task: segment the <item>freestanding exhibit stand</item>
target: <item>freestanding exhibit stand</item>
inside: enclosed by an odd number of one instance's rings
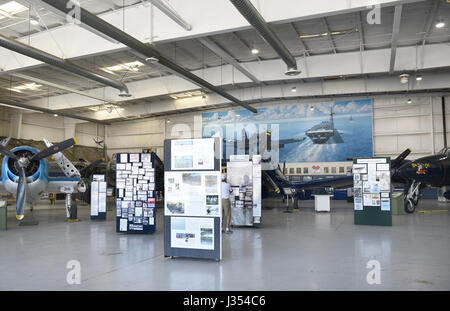
[[[142,154],[138,153],[134,154],[123,153],[116,155],[116,232],[147,233],[154,233],[156,229],[156,211],[155,188],[155,163],[153,154]]]
[[[260,226],[261,222],[261,155],[254,155],[234,156],[232,155],[229,162],[227,164],[227,181],[231,186],[233,191],[230,196],[231,210],[232,208],[231,219],[231,225],[236,226]]]
[[[362,158],[354,159],[353,165],[354,183],[354,223],[360,225],[369,225],[392,226],[391,195],[391,191],[390,158],[382,157],[377,158]]]
[[[315,194],[314,196],[313,194],[315,201],[315,211],[318,212],[330,212],[330,201],[333,196],[334,195],[322,194]]]
[[[165,195],[164,226],[164,253],[166,257],[182,257],[205,258],[218,260],[222,259],[221,226],[222,211],[221,202],[221,140],[217,138],[207,138],[203,139],[169,139],[164,142]]]
[[[91,206],[91,220],[106,220],[106,215],[107,193],[107,184],[105,180],[105,175],[92,175],[91,180],[91,198],[90,202]]]

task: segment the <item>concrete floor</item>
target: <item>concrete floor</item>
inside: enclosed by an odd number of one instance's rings
[[[234,234],[223,236],[223,258],[222,262],[182,258],[169,259],[163,257],[162,209],[158,209],[158,230],[154,235],[119,234],[115,232],[114,212],[109,212],[107,221],[99,222],[89,220],[89,207],[79,208],[80,223],[66,223],[64,209],[36,210],[34,217],[40,221],[38,226],[18,227],[12,211],[8,216],[9,227],[7,232],[0,232],[0,290],[346,290],[450,290],[450,212],[393,216],[393,227],[354,226],[352,204],[341,201],[333,201],[331,213],[314,213],[312,201],[302,202],[301,211],[290,214],[283,213],[283,204],[273,200],[267,200],[263,212],[263,226],[259,228],[234,228]],[[369,285],[366,281],[367,270],[366,265],[370,259],[377,259],[381,265],[381,285]],[[67,262],[74,259],[81,262],[81,285],[67,285]],[[419,205],[419,210],[435,210],[450,209],[449,205],[430,200],[423,200]]]

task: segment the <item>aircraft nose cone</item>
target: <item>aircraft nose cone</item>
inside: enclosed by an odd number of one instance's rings
[[[397,169],[397,172],[399,176],[405,179],[407,179],[412,178],[415,174],[417,169],[412,166],[412,163],[405,163]]]

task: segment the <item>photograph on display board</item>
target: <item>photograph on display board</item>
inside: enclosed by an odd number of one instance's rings
[[[184,248],[201,249],[214,250],[214,218],[207,218],[175,217],[171,217],[171,248]]]
[[[284,105],[257,109],[259,113],[255,114],[247,110],[214,112],[207,112],[202,114],[202,137],[211,137],[218,133],[224,138],[223,147],[223,158],[225,158],[227,148],[232,150],[234,154],[262,154],[263,158],[267,158],[271,154],[278,151],[267,148],[264,155],[252,141],[256,142],[269,130],[273,132],[278,131],[278,139],[271,142],[272,146],[279,145],[279,161],[291,163],[300,162],[331,162],[345,161],[349,158],[373,156],[372,127],[372,99],[362,99],[358,100],[326,102],[306,104]]]

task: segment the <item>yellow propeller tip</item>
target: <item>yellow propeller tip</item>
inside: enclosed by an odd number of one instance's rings
[[[22,220],[24,217],[24,215],[16,215],[16,219],[18,220]]]
[[[77,138],[75,137],[73,137],[74,140],[76,144],[79,142]]]

